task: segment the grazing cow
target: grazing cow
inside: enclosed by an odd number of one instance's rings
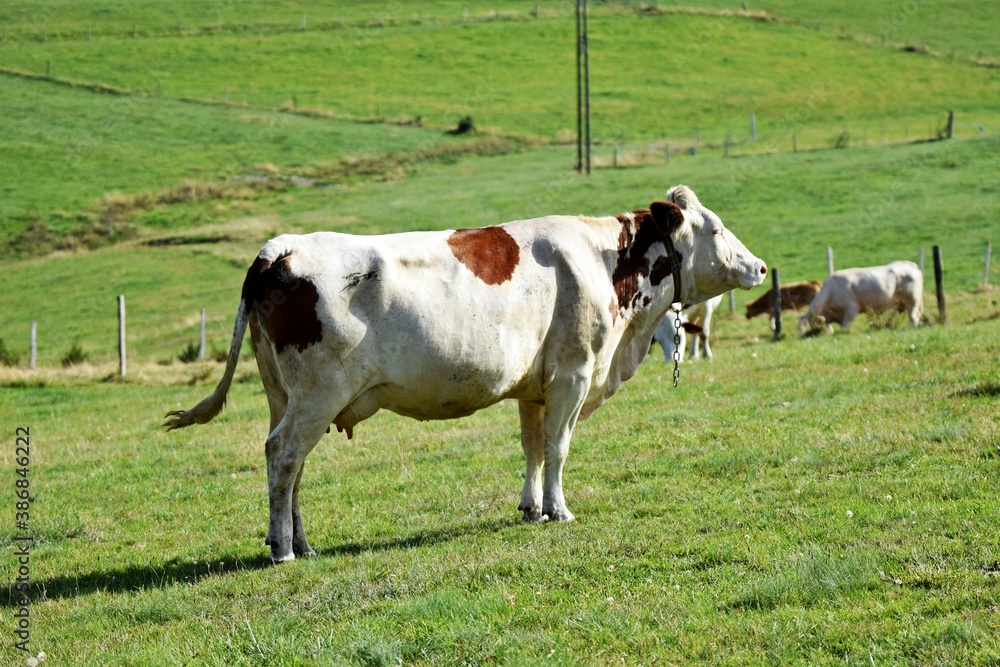
[[[781,310],[794,310],[799,311],[807,307],[820,290],[821,284],[816,280],[783,284],[779,289]],[[750,319],[764,313],[769,313],[771,331],[774,331],[776,326],[773,307],[773,290],[770,290],[746,306],[746,318]]]
[[[702,347],[706,357],[710,360],[714,358],[710,346],[711,324],[712,316],[714,312],[722,302],[722,294],[700,303],[684,308],[681,313],[680,343],[678,347],[680,360],[683,359],[686,342],[685,332],[695,336],[689,357],[694,361],[700,359]],[[679,333],[676,326],[677,319],[673,311],[668,311],[657,327],[652,339],[660,344],[667,362],[673,361],[674,341],[675,333]]]
[[[913,327],[919,325],[922,316],[923,276],[918,266],[911,261],[896,261],[884,266],[846,269],[835,272],[828,277],[806,311],[799,319],[798,328],[801,333],[808,333],[836,323],[848,332],[852,322],[860,312],[879,313],[891,310],[906,313]]]
[[[737,287],[749,290],[762,282],[767,269],[686,186],[676,186],[647,209],[610,217],[552,216],[482,228],[363,237],[334,233],[280,236],[268,242],[250,267],[244,282],[225,374],[213,393],[191,410],[167,413],[168,430],[209,421],[220,412],[234,375],[246,326],[250,327],[255,355],[271,412],[266,448],[270,520],[267,541],[275,563],[314,553],[307,542],[299,507],[299,487],[305,458],[332,423],[350,439],[357,424],[384,408],[418,420],[460,418],[509,397],[518,401],[527,474],[519,506],[525,521],[572,521],[562,490],[562,473],[575,423],[598,409],[636,370],[647,352],[652,333],[672,300],[695,303]]]

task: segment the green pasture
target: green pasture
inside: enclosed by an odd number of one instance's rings
[[[373,0],[302,2],[264,2],[257,0],[202,2],[145,2],[140,5],[105,0],[83,3],[73,0],[40,3],[15,0],[0,7],[0,24],[9,30],[9,38],[24,41],[47,39],[84,39],[86,34],[116,36],[135,35],[159,35],[178,32],[192,34],[223,31],[302,30],[302,16],[306,17],[305,30],[321,30],[412,23],[460,23],[465,15],[470,21],[510,20],[570,16],[574,10],[574,2],[536,2],[529,0],[505,0],[501,3],[472,0],[395,1]],[[893,44],[923,46],[943,55],[995,59],[998,54],[993,27],[1000,18],[993,3],[947,0],[918,0],[896,3],[876,3],[854,0],[832,3],[785,0],[756,0],[750,4],[724,0],[703,0],[695,4],[676,0],[657,0],[643,3],[590,3],[590,12],[596,16],[626,12],[693,12],[706,11],[737,12],[743,9],[826,34]]]
[[[13,426],[31,428],[32,651],[45,651],[55,664],[134,664],[273,665],[650,664],[994,664],[1000,657],[998,550],[996,481],[1000,442],[996,412],[1000,307],[995,293],[956,298],[951,325],[873,331],[770,342],[763,320],[717,319],[716,361],[683,365],[679,388],[670,388],[670,371],[657,348],[617,397],[577,428],[566,474],[567,500],[578,521],[564,525],[521,525],[516,507],[523,469],[514,404],[503,404],[458,421],[420,423],[384,413],[359,426],[352,442],[328,435],[310,456],[303,483],[303,511],[318,558],[271,568],[266,556],[265,398],[247,361],[224,413],[214,424],[167,435],[157,426],[164,410],[189,406],[212,388],[219,364],[195,387],[183,380],[67,385],[57,379],[0,392],[11,435],[2,457],[4,477],[14,485]],[[3,531],[5,569],[14,567],[12,531]],[[9,664],[24,664],[8,633],[2,651]],[[10,619],[15,597],[0,597]]]
[[[31,219],[42,218],[58,233],[63,233],[78,221],[80,212],[95,208],[107,192],[137,193],[167,189],[188,181],[195,183],[267,174],[266,165],[294,168],[352,156],[411,151],[446,140],[439,130],[319,119],[269,110],[190,104],[142,95],[129,96],[105,95],[17,77],[3,77],[0,113],[6,120],[0,138],[0,220],[4,220],[4,237],[23,228]]]
[[[192,203],[158,208],[136,218],[135,225],[148,220],[149,236],[101,251],[0,264],[0,272],[7,287],[0,337],[26,360],[29,323],[37,320],[39,364],[56,366],[71,344],[78,340],[98,364],[117,359],[117,294],[126,295],[131,359],[140,364],[169,360],[198,338],[200,308],[207,308],[211,344],[221,349],[228,345],[232,320],[246,268],[267,239],[279,233],[331,230],[365,234],[478,226],[554,213],[613,214],[647,205],[673,184],[686,183],[771,267],[779,269],[782,281],[822,279],[827,273],[826,247],[833,247],[836,267],[877,265],[898,259],[917,261],[924,248],[929,305],[933,303],[931,247],[942,246],[946,295],[974,291],[982,281],[986,244],[995,241],[996,219],[1000,219],[998,140],[995,134],[979,139],[860,149],[790,153],[740,158],[678,156],[669,164],[629,169],[598,169],[589,178],[572,175],[573,150],[556,148],[417,165],[409,177],[337,188],[307,187],[263,196],[250,202]],[[739,307],[765,290],[736,294]]]
[[[565,141],[575,132],[575,73],[572,19],[566,17],[533,21],[472,23],[465,25],[401,25],[330,32],[232,33],[194,37],[126,38],[0,44],[0,65],[13,70],[160,94],[168,98],[239,102],[268,108],[295,107],[360,118],[420,119],[436,127],[453,127],[464,115],[472,115],[480,128]],[[995,68],[830,37],[793,24],[760,22],[733,16],[637,13],[598,13],[591,22],[591,83],[595,139],[607,142],[657,138],[723,140],[729,132],[745,138],[751,111],[758,115],[758,137],[786,137],[797,128],[819,127],[831,133],[830,144],[846,126],[865,124],[880,133],[884,124],[895,138],[904,134],[907,122],[919,137],[940,123],[940,115],[953,108],[969,123],[994,126],[999,118],[990,100],[1000,95],[1000,76]]]

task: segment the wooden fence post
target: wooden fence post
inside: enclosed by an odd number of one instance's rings
[[[735,312],[735,295],[733,290],[730,290],[728,294],[729,306],[729,311],[731,314]]]
[[[126,372],[126,324],[125,297],[119,294],[118,299],[119,333],[119,350],[120,376],[125,378]]]
[[[751,112],[750,117],[750,139],[754,141],[756,140],[756,117],[755,112]]]
[[[937,301],[939,314],[938,319],[939,324],[943,324],[947,321],[945,300],[943,288],[943,272],[941,252],[940,246],[934,245],[932,249],[933,255],[935,284]]]
[[[775,322],[774,335],[774,340],[778,340],[781,335],[782,326],[781,317],[781,307],[780,288],[779,273],[777,268],[772,267],[771,271],[772,275],[772,291],[773,313]]]
[[[986,248],[982,286],[987,287],[989,283],[989,274],[991,259],[991,244],[992,243],[988,242]]]
[[[33,320],[31,323],[30,334],[29,368],[34,370],[36,366],[37,335],[37,322]]]
[[[832,247],[827,246],[827,257],[828,271],[828,275],[832,275],[834,272],[834,258],[833,251]]]
[[[925,273],[924,269],[925,265],[925,255],[924,248],[921,246],[919,249],[918,263],[921,273],[923,274]]]
[[[953,138],[954,120],[954,111],[949,109],[946,130],[946,138],[951,139]]]
[[[200,315],[200,336],[199,353],[198,358],[203,361],[205,357],[206,339],[206,311],[202,307]]]

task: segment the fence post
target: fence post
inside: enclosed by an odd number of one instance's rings
[[[755,112],[751,112],[750,117],[750,139],[754,141],[756,140],[756,117]]]
[[[991,243],[987,241],[984,267],[984,271],[982,285],[984,287],[988,286],[989,282],[989,274],[991,259]]]
[[[781,307],[780,288],[779,273],[777,268],[772,267],[771,271],[772,277],[772,296],[773,314],[775,322],[774,335],[774,340],[778,340],[781,335],[782,326],[781,317]]]
[[[949,109],[948,115],[946,131],[946,138],[951,139],[953,138],[954,118],[954,111]]]
[[[832,275],[834,272],[834,256],[832,247],[827,246],[827,252],[828,275]]]
[[[667,143],[665,151],[666,155],[666,163],[668,164],[670,163],[671,151],[669,143],[668,145]]]
[[[918,263],[919,267],[922,274],[925,274],[924,268],[925,266],[925,254],[924,249],[922,246],[919,248]]]
[[[125,297],[119,294],[118,299],[119,335],[119,350],[120,376],[125,378],[126,372],[126,324]]]
[[[734,291],[730,290],[728,294],[729,304],[729,310],[731,314],[735,312],[735,298]]]
[[[29,368],[34,370],[36,366],[37,335],[37,322],[33,320],[31,323],[30,334]]]
[[[203,361],[205,357],[206,339],[206,311],[202,307],[200,315],[200,333],[199,356],[198,355],[199,360]]]
[[[945,299],[943,288],[943,272],[941,252],[940,246],[934,245],[932,249],[933,255],[935,284],[937,301],[939,314],[938,321],[941,325],[947,322]]]

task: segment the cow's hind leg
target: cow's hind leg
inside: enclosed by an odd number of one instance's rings
[[[544,448],[545,444],[544,420],[545,414],[544,405],[520,401],[519,408],[521,431],[521,439],[526,461],[525,480],[518,509],[523,512],[522,519],[527,522],[535,522],[544,520],[542,509],[542,469],[545,458]]]
[[[299,469],[294,484],[292,494],[292,521],[293,525],[292,542],[292,549],[295,556],[311,557],[317,554],[309,545],[306,537],[299,507],[299,488],[304,468],[304,460]]]
[[[266,542],[270,547],[272,559],[275,563],[293,560],[297,550],[304,555],[312,552],[306,540],[300,514],[297,510],[297,490],[305,458],[326,431],[334,415],[324,411],[306,411],[298,409],[292,402],[277,427],[268,438],[265,448],[268,477],[270,523]]]

